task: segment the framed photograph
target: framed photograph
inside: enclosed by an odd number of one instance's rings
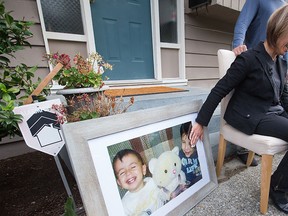
[[[199,140],[195,146],[190,147],[188,138],[189,130],[195,121],[199,109],[202,104],[201,100],[143,110],[76,123],[66,124],[62,126],[68,152],[87,215],[109,215],[183,215],[192,208],[217,187],[217,181],[214,163],[208,137],[207,130],[204,131],[204,141]]]

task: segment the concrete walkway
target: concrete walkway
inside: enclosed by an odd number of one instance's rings
[[[260,216],[259,208],[260,194],[260,172],[261,164],[256,167],[249,167],[247,170],[245,165],[240,162],[237,158],[233,156],[225,161],[221,176],[218,179],[219,186],[197,205],[184,216],[240,216]],[[4,159],[32,151],[35,151],[26,146],[24,142],[19,141],[9,145],[2,145],[2,148],[0,152],[0,159]],[[286,215],[275,208],[269,199],[268,213],[264,216],[282,216]],[[275,156],[273,162],[273,171],[274,171],[284,155],[284,153]],[[261,158],[256,156],[255,156],[259,163]],[[2,151],[6,147],[7,147],[6,151]]]
[[[188,216],[202,216],[206,215],[213,216],[260,216],[261,214],[259,210],[260,208],[260,172],[261,166],[260,164],[256,167],[250,167],[246,170],[245,166],[236,158],[234,158],[225,163],[222,172],[222,174],[219,179],[219,186],[203,200],[185,215]],[[282,216],[286,215],[278,210],[274,207],[271,200],[269,198],[268,213],[264,216]],[[284,155],[284,153],[275,156],[273,162],[273,171],[274,171]],[[261,158],[256,156],[260,163]]]
[[[245,167],[237,158],[233,158],[230,160],[225,162],[222,175],[219,179],[219,186],[209,195],[185,215],[188,216],[212,216],[216,215],[223,216],[236,216],[241,215],[248,216],[261,215],[259,211],[260,191],[260,170],[261,166],[245,168]],[[174,93],[158,95],[140,96],[135,98],[136,103],[131,107],[131,111],[169,104],[170,103],[175,103],[187,100],[196,100],[200,99],[205,100],[208,92],[201,89],[189,87],[185,87],[189,91],[180,93]],[[34,150],[27,147],[23,141],[20,140],[11,144],[0,144],[0,159],[4,159],[26,153]],[[210,142],[212,149],[214,161],[217,159],[217,153],[219,130],[219,109],[214,114],[214,122],[213,117],[208,127],[210,135]],[[279,212],[272,204],[270,199],[267,216],[276,216],[286,215],[286,214]],[[273,161],[273,169],[274,171],[285,153],[276,155]]]

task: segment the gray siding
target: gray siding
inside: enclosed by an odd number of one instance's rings
[[[178,78],[179,76],[179,72],[178,74],[179,68],[179,59],[178,54],[179,56],[179,50],[175,49],[171,49],[161,48],[161,52],[162,68],[162,77],[165,78]]]
[[[45,48],[41,27],[38,13],[36,0],[7,0],[3,2],[7,11],[12,11],[11,14],[15,20],[33,21],[35,24],[29,29],[33,33],[33,37],[28,40],[32,47],[25,47],[25,49],[15,53],[16,58],[11,59],[11,66],[17,65],[22,62],[28,66],[38,66],[38,70],[36,72],[35,76],[43,78],[49,73],[47,61],[43,61],[43,57],[46,53]]]
[[[218,4],[223,6],[228,7],[235,10],[241,11],[242,8],[246,0],[212,0],[212,4],[215,3],[213,4]]]
[[[76,54],[81,54],[85,59],[87,56],[87,50],[86,46],[87,46],[85,42],[66,41],[62,40],[55,40],[49,39],[48,41],[50,52],[53,53],[57,52],[62,53],[68,54],[71,57],[69,58],[73,58]]]
[[[227,49],[231,49],[231,44],[234,25],[240,10],[246,0],[213,0],[210,6],[196,12],[192,11],[188,8],[188,0],[185,0],[185,41],[186,77],[188,80],[188,85],[210,88],[216,83],[219,77],[218,72],[218,66],[216,53],[218,49],[222,48]],[[34,35],[29,41],[33,48],[27,47],[23,50],[16,53],[16,59],[12,59],[12,65],[16,65],[22,62],[30,66],[38,65],[37,76],[44,77],[49,72],[47,62],[43,60],[43,56],[46,53],[40,23],[37,7],[36,0],[6,0],[5,5],[7,9],[12,11],[13,18],[21,20],[23,19],[35,22],[35,24],[31,29]],[[64,43],[60,45],[58,41],[49,41],[51,52],[56,51],[60,51],[67,48]],[[80,43],[75,48],[82,53],[85,53],[85,43]],[[167,72],[163,77],[174,77],[175,73]],[[68,47],[71,47],[71,43],[67,43]],[[70,51],[75,53],[73,49]]]
[[[215,6],[210,6],[199,11],[195,12],[190,10],[185,2],[185,42],[186,72],[186,76],[189,86],[197,87],[212,88],[219,79],[218,69],[217,54],[217,49],[231,49],[231,47],[235,22],[240,12],[229,8],[222,11],[224,7],[219,5]],[[222,14],[228,12],[231,19],[227,19],[227,14],[225,20],[221,18]]]

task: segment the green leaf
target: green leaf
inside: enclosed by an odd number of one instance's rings
[[[0,90],[4,92],[7,92],[6,86],[2,83],[0,83]]]
[[[14,102],[15,101],[11,100],[4,106],[1,106],[1,109],[4,111],[6,111],[5,114],[8,115],[9,113],[7,111],[12,111],[14,108]]]
[[[0,14],[3,14],[5,12],[5,8],[3,4],[0,4]]]
[[[64,208],[65,209],[64,216],[77,216],[77,215],[74,209],[73,200],[71,197],[68,197],[66,202]]]
[[[4,93],[2,96],[2,98],[3,100],[8,102],[9,101],[11,100],[11,96],[7,93]]]
[[[70,71],[68,70],[64,70],[63,73],[64,76],[70,76]]]
[[[10,63],[10,61],[7,57],[3,56],[0,56],[0,63],[1,61],[5,63]]]
[[[35,75],[34,74],[37,69],[37,66],[34,66],[27,71],[28,73],[29,71],[31,75]]]
[[[5,19],[9,26],[10,25],[12,24],[14,20],[13,17],[8,14],[5,14]]]
[[[96,112],[92,112],[94,113],[91,113],[92,118],[98,118],[99,116],[100,115]]]
[[[81,119],[84,120],[90,119],[90,117],[88,113],[81,113],[80,116]]]
[[[20,89],[19,88],[11,87],[13,88],[9,88],[8,91],[8,92],[12,93],[16,93],[20,92]]]
[[[23,116],[19,114],[15,114],[14,117],[14,119],[18,122],[22,122],[23,118]]]
[[[0,112],[0,122],[8,118],[7,117],[3,112]]]

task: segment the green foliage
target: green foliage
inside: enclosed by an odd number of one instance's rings
[[[29,68],[23,63],[14,67],[10,67],[10,58],[15,58],[14,53],[24,48],[24,46],[30,46],[29,42],[26,40],[34,35],[28,29],[34,24],[31,22],[17,21],[9,14],[12,12],[6,12],[5,9],[4,2],[0,2],[0,78],[0,139],[8,135],[12,136],[16,135],[21,135],[17,123],[21,121],[21,116],[13,113],[14,106],[23,105],[23,100],[27,98],[31,94],[41,81],[39,77],[36,83],[33,82],[34,74],[37,68],[36,66]],[[50,93],[47,87],[39,98],[39,100],[44,100],[46,95]]]
[[[0,131],[0,137],[5,137],[5,136],[13,134],[13,135],[18,134],[16,135],[21,135],[21,134],[18,127],[18,122],[21,122],[22,118],[22,116],[18,114],[14,114],[14,113],[12,110],[14,109],[14,105],[10,102],[14,102],[12,101],[8,102],[10,103],[4,104],[2,107],[2,102],[0,102],[0,105],[2,110],[0,110],[0,126],[1,124]]]
[[[118,98],[112,96],[108,96],[101,92],[96,93],[88,94],[87,93],[76,95],[71,96],[73,97],[66,98],[68,106],[66,108],[63,104],[59,105],[56,104],[52,105],[52,109],[56,112],[59,123],[63,124],[65,122],[74,122],[103,117],[113,115],[124,113],[126,112],[128,108],[134,104],[134,97],[130,97],[130,100],[126,102],[124,100],[122,97]]]
[[[71,64],[71,60],[70,56],[64,53],[62,54],[57,53],[49,54],[48,53],[46,57],[53,66],[56,66],[59,62],[64,66],[56,75],[53,79],[55,80],[66,89],[75,88],[86,88],[90,87],[97,88],[101,88],[104,84],[102,77],[105,70],[112,70],[113,66],[106,62],[99,53],[91,53],[86,60],[81,54],[76,54],[73,58],[73,65]]]
[[[70,88],[83,88],[92,87],[96,88],[101,86],[102,84],[102,74],[92,71],[86,74],[80,73],[79,72],[77,68],[73,67],[69,69],[63,69],[63,72],[58,73],[54,78],[54,80],[58,80],[59,84],[64,86],[69,89]]]
[[[66,202],[64,208],[65,209],[64,216],[77,216],[76,212],[75,211],[73,203],[73,199],[70,197],[68,197]]]
[[[32,36],[32,34],[29,30],[30,26],[34,25],[33,24],[32,22],[16,21],[13,18],[10,14],[12,12],[5,12],[5,7],[3,2],[1,2],[0,5],[0,45],[1,43],[0,50],[0,67],[3,68],[4,66],[8,66],[9,62],[10,62],[8,58],[7,59],[7,55],[13,57],[15,56],[12,54],[19,50],[23,49],[23,46],[30,46],[29,42],[27,42],[27,39]],[[6,56],[3,55],[6,54]]]

